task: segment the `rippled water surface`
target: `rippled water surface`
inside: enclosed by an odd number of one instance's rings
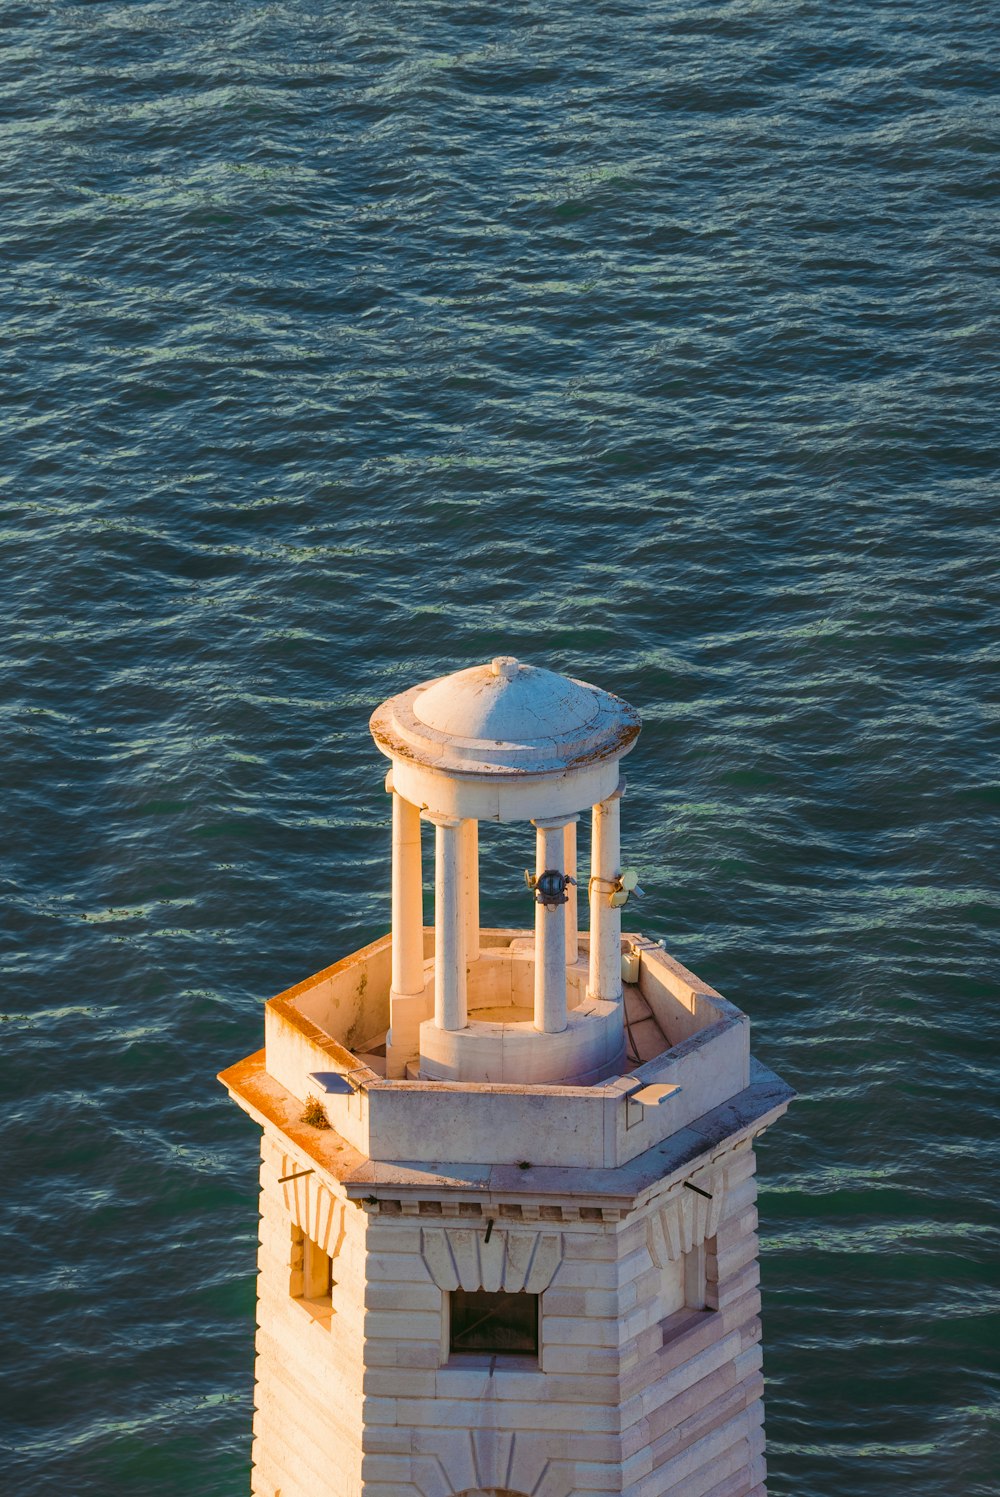
[[[262,999],[387,928],[387,806],[366,719],[379,699],[420,678],[507,652],[585,677],[634,701],[646,724],[629,770],[625,841],[648,889],[642,925],[752,1014],[757,1052],[802,1094],[760,1150],[771,1497],[996,1497],[997,1487],[996,782],[997,524],[993,442],[997,387],[995,7],[982,1],[690,2],[170,3],[7,4],[0,15],[3,518],[2,735],[6,790],[3,1069],[4,1491],[65,1497],[245,1497],[251,1408],[256,1131],[214,1083],[215,1071],[260,1045]],[[499,843],[488,868],[494,918],[525,921],[522,847]]]

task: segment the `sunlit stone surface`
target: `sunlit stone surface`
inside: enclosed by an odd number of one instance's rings
[[[633,878],[620,866],[621,761],[639,734],[638,714],[612,694],[505,657],[392,697],[372,717],[374,739],[393,764],[386,785],[393,798],[393,932],[269,1001],[264,1049],[222,1074],[231,1095],[263,1128],[254,1497],[528,1497],[614,1492],[632,1497],[763,1497],[765,1478],[753,1139],[788,1107],[791,1089],[750,1057],[747,1017],[651,941],[620,929]],[[478,822],[523,821],[535,847],[533,930],[493,929],[479,922]],[[588,931],[578,930],[576,825],[583,813],[592,820]],[[424,926],[421,821],[433,827],[435,920]]]

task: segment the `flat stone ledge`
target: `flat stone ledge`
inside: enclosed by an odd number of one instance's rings
[[[220,1074],[218,1078],[241,1108],[263,1127],[274,1126],[324,1173],[337,1182],[357,1205],[379,1206],[383,1197],[401,1202],[425,1199],[446,1200],[457,1216],[459,1203],[477,1201],[499,1211],[504,1204],[548,1204],[551,1197],[561,1197],[574,1210],[585,1208],[630,1210],[691,1172],[695,1162],[730,1150],[755,1137],[784,1113],[796,1092],[760,1062],[751,1061],[750,1085],[737,1095],[619,1167],[607,1169],[520,1165],[445,1164],[372,1161],[331,1130],[319,1130],[301,1122],[302,1103],[267,1073],[263,1049]]]

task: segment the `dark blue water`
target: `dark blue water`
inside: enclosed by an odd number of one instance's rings
[[[630,763],[625,841],[649,891],[641,924],[752,1014],[758,1053],[802,1093],[760,1152],[771,1497],[996,1497],[997,1475],[996,811],[997,547],[996,7],[982,1],[512,3],[168,3],[6,4],[0,13],[3,525],[2,738],[5,784],[2,1076],[3,1490],[29,1497],[243,1497],[247,1489],[255,1256],[255,1129],[226,1100],[213,1074],[261,1043],[261,1001],[387,927],[387,805],[366,719],[377,701],[415,680],[505,653],[584,676],[638,704],[646,727]],[[523,922],[522,849],[512,841],[492,853],[486,913]]]

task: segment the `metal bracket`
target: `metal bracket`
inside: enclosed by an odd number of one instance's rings
[[[607,892],[609,906],[613,908],[622,908],[633,894],[638,898],[644,897],[644,890],[638,885],[638,874],[635,869],[626,868],[614,879],[604,879],[598,876],[592,876],[588,883],[588,897],[595,887],[601,892]]]
[[[701,1196],[709,1200],[714,1199],[713,1195],[688,1181],[683,1182],[684,1187]]]

